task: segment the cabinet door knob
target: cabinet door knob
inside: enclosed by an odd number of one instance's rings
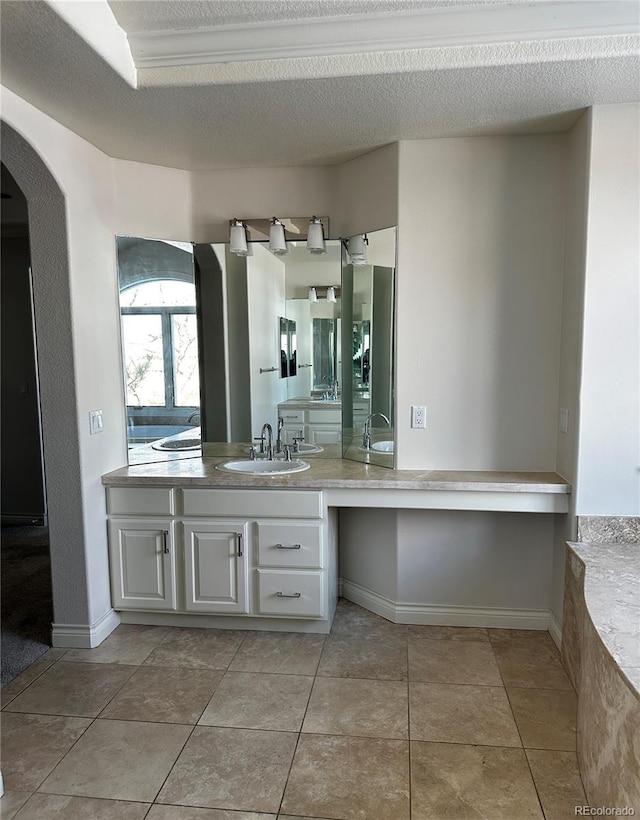
[[[283,598],[300,598],[302,593],[298,592],[284,592],[280,591],[275,593],[276,597]]]
[[[301,544],[285,545],[281,543],[277,543],[279,544],[275,544],[275,549],[286,550],[296,550],[301,549]]]
[[[169,531],[164,529],[163,534],[163,550],[165,554],[169,554],[170,553],[170,549],[168,543]]]
[[[238,542],[238,554],[237,552],[238,557],[242,557],[243,556],[242,543],[243,535],[241,532],[237,532],[239,533],[236,533]]]

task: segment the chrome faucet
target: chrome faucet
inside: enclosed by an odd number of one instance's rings
[[[279,416],[277,426],[277,432],[276,445],[275,450],[276,454],[280,454],[282,451],[282,430],[284,426],[284,419]]]
[[[261,437],[264,443],[265,431],[267,435],[266,455],[268,460],[273,460],[274,456],[273,443],[273,432],[272,427],[269,423],[265,423],[262,428],[261,433]]]
[[[187,422],[188,424],[196,426],[200,424],[200,411],[196,411],[192,413],[188,416]],[[197,418],[197,422],[193,420]]]
[[[372,419],[378,416],[382,418],[390,428],[391,425],[389,419],[382,413],[377,412],[369,415],[365,420],[363,430],[363,438],[362,445],[364,449],[371,449],[371,438],[370,427]]]

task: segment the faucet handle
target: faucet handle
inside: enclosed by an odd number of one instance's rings
[[[249,456],[251,461],[255,461],[256,459],[256,449],[252,444],[249,448]]]
[[[286,444],[283,446],[284,454],[284,461],[286,462],[290,462],[292,461],[291,452],[291,445]]]
[[[261,442],[260,443],[260,448],[259,452],[264,455],[265,449],[265,439],[264,434],[260,436],[256,437],[255,436],[253,440]]]
[[[302,429],[299,436],[294,436],[293,439],[293,444],[294,452],[296,453],[300,453],[300,442],[305,441],[304,436],[302,436]]]

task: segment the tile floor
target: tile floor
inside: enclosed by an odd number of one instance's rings
[[[53,650],[2,690],[2,768],[7,792],[0,802],[2,820],[260,820],[315,818],[322,820],[561,820],[575,816],[574,806],[586,803],[577,767],[575,749],[576,697],[549,634],[540,632],[395,625],[341,599],[331,636],[204,630],[122,625],[96,650]]]

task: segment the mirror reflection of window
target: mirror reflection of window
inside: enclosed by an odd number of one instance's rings
[[[124,237],[117,238],[121,322],[126,398],[127,427],[130,462],[160,460],[163,451],[179,453],[185,434],[192,449],[199,444],[200,387],[195,283],[192,249],[190,245]]]

